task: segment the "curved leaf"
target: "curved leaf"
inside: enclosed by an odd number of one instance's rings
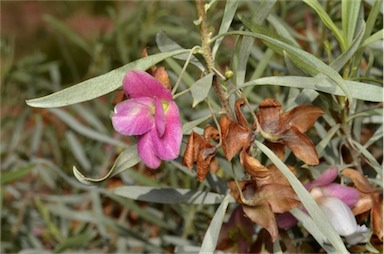
[[[177,43],[170,38],[163,32],[160,32],[156,34],[156,43],[161,52],[170,52],[184,49]],[[192,55],[190,61],[190,63],[194,64],[197,67],[202,71],[206,69],[196,57]],[[189,53],[184,53],[186,54],[182,54],[175,56],[176,59],[185,60],[187,60],[189,56]]]
[[[345,51],[346,45],[346,43],[339,29],[335,24],[327,13],[317,0],[304,0],[304,2],[310,6],[319,16],[325,25],[332,31],[339,43],[344,52]]]
[[[249,86],[266,85],[274,85],[290,87],[303,88],[313,89],[322,92],[337,95],[344,95],[343,91],[339,87],[332,85],[326,77],[319,75],[315,77],[289,76],[280,76],[266,77],[253,80],[239,85],[238,88],[241,88]],[[346,79],[345,83],[349,90],[352,98],[368,101],[379,102],[383,101],[383,96],[382,98],[383,91],[382,87],[366,83],[347,80]]]
[[[189,189],[167,188],[160,188],[145,186],[122,186],[114,189],[113,192],[117,195],[136,200],[165,204],[178,204],[182,203],[187,204],[214,204],[221,203],[224,199],[223,195],[211,192],[198,191],[194,191]]]
[[[131,145],[121,153],[116,160],[114,164],[110,170],[104,177],[98,178],[92,178],[84,176],[74,165],[73,169],[73,173],[76,178],[82,183],[88,185],[90,185],[102,182],[109,178],[114,176],[129,168],[130,168],[140,162],[141,160],[137,152],[137,150],[136,145]]]
[[[238,31],[230,32],[216,36],[212,40],[218,39],[219,37],[227,35],[238,35],[254,37],[267,42],[287,52],[287,53],[297,66],[302,68],[310,73],[314,76],[317,74],[322,73],[333,81],[336,83],[334,84],[330,83],[334,88],[339,87],[343,93],[342,95],[347,97],[350,101],[352,98],[349,89],[347,88],[346,81],[342,78],[338,72],[313,55],[301,49],[295,47],[284,42],[265,35],[264,34],[248,32]]]
[[[232,198],[230,194],[227,194],[220,205],[216,211],[216,212],[205,234],[199,254],[200,253],[214,253],[217,243],[225,213],[229,204],[229,203]]]
[[[183,123],[182,132],[184,134],[189,134],[192,129],[198,125],[212,117],[212,115],[210,114],[201,118],[188,122],[184,124]]]
[[[224,33],[227,32],[231,24],[237,9],[238,4],[238,0],[227,0],[223,16],[221,24],[219,30],[218,34]],[[214,45],[212,51],[213,56],[214,58],[220,45],[223,39],[224,38],[221,38],[217,40]]]
[[[115,90],[121,86],[124,75],[129,70],[145,70],[169,57],[189,52],[189,49],[182,49],[182,50],[160,53],[139,59],[128,64],[113,70],[107,73],[82,82],[52,94],[42,97],[25,101],[29,106],[34,107],[46,108],[67,106],[73,104],[93,99],[109,93]]]

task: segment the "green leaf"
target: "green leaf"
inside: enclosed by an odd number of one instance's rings
[[[337,95],[343,95],[343,91],[338,87],[331,84],[327,78],[319,76],[313,77],[289,76],[274,76],[272,77],[266,77],[250,81],[240,85],[239,84],[239,88],[250,86],[265,85],[271,85],[291,87],[313,89],[322,92]],[[383,91],[382,87],[366,83],[347,80],[346,79],[345,83],[349,90],[352,98],[368,101],[379,102],[383,101],[383,96],[382,98]]]
[[[335,249],[331,246],[324,244],[324,241],[326,238],[322,232],[319,229],[310,216],[309,216],[298,208],[293,208],[290,212],[296,219],[300,221],[310,234],[311,234],[327,253],[335,253]]]
[[[29,166],[21,168],[15,170],[7,171],[3,171],[1,175],[1,183],[2,185],[18,180],[18,179],[23,177],[30,173],[35,167],[36,166]]]
[[[53,113],[60,119],[64,122],[74,130],[83,135],[89,138],[102,142],[110,144],[115,146],[126,147],[127,145],[123,142],[121,140],[115,139],[105,134],[96,131],[86,126],[85,126],[68,113],[64,110],[60,109],[53,108],[55,109],[49,109],[49,111]]]
[[[64,240],[56,245],[55,244],[54,252],[56,253],[60,253],[67,249],[74,248],[85,247],[86,244],[87,246],[89,242],[97,236],[97,232],[95,231],[91,231],[81,234],[75,235],[70,237],[64,238]]]
[[[119,155],[111,169],[109,171],[104,177],[100,178],[93,178],[85,177],[74,165],[73,169],[73,173],[76,178],[82,183],[87,185],[91,185],[93,184],[102,182],[111,177],[120,173],[125,170],[130,168],[140,162],[141,160],[137,152],[137,150],[136,145],[131,145],[127,148]]]
[[[184,53],[191,52],[187,48],[182,50],[174,51],[170,52],[160,53],[139,59],[102,75],[82,82],[52,94],[42,97],[29,100],[25,102],[32,107],[49,108],[67,106],[73,104],[90,100],[109,93],[122,86],[122,81],[127,71],[132,70],[146,70],[167,58]]]
[[[171,39],[164,33],[163,32],[159,32],[156,36],[156,41],[157,45],[161,52],[169,52],[181,50],[185,50],[185,49],[181,47],[181,46]],[[205,68],[201,63],[195,56],[191,56],[190,63],[194,64],[197,67],[201,70],[204,71]],[[182,54],[175,56],[176,59],[185,60],[187,60],[189,56],[190,52],[188,53]]]
[[[321,155],[326,146],[328,145],[332,138],[336,133],[339,129],[340,128],[340,124],[337,124],[330,129],[325,137],[322,137],[321,143],[320,141],[316,146],[316,150],[319,156],[320,158],[321,156]]]
[[[198,80],[190,87],[191,95],[192,93],[193,103],[192,107],[194,107],[202,101],[206,99],[210,90],[212,83],[214,73],[209,73],[209,74]]]
[[[91,55],[90,47],[86,41],[80,36],[77,34],[69,27],[59,20],[53,17],[54,16],[45,15],[44,17],[43,15],[43,20],[53,27],[55,32],[56,31],[62,33],[63,37],[64,38],[68,39],[81,48],[90,55]]]
[[[230,201],[232,198],[230,194],[227,194],[216,211],[216,212],[210,223],[210,224],[205,234],[199,254],[200,253],[214,253],[215,250],[222,225],[223,219]]]
[[[291,34],[289,29],[293,30],[293,29],[283,22],[283,20],[275,15],[271,14],[272,15],[268,15],[267,19],[271,24],[279,35],[286,40],[290,42],[289,44],[290,44],[297,47],[297,48],[301,48],[299,44],[294,38]]]
[[[360,44],[363,38],[365,31],[365,27],[366,29],[365,23],[363,22],[360,30],[356,37],[350,45],[350,47],[333,61],[330,65],[330,67],[334,68],[336,71],[340,71],[349,60],[355,55],[356,51],[360,48]]]
[[[183,134],[189,134],[190,131],[195,127],[205,121],[212,117],[212,115],[210,114],[208,115],[203,117],[183,124],[182,131]]]
[[[380,40],[383,40],[384,32],[383,34],[383,29],[380,30],[370,36],[366,39],[364,41],[361,46],[361,48],[363,48],[368,45],[372,43],[376,42]]]
[[[259,141],[255,140],[254,142],[259,149],[275,164],[284,175],[291,185],[293,189],[296,193],[303,205],[313,219],[316,225],[322,234],[326,236],[328,240],[335,248],[338,253],[348,253],[339,235],[335,230],[319,207],[312,197],[301,183],[285,164],[267,147]]]
[[[311,7],[319,16],[323,22],[332,32],[335,36],[338,41],[343,52],[344,52],[347,47],[347,45],[339,29],[332,20],[317,0],[302,0]]]
[[[230,27],[231,24],[237,9],[238,4],[238,0],[227,0],[223,16],[221,24],[219,30],[218,34],[219,34],[227,32]],[[221,43],[223,39],[224,38],[219,38],[221,39],[216,40],[212,50],[212,54],[214,58]]]
[[[353,39],[355,32],[360,9],[361,1],[359,0],[342,0],[342,26],[344,37],[345,42],[349,45],[350,45]]]
[[[211,192],[198,191],[194,191],[189,189],[167,188],[160,188],[144,186],[122,186],[115,189],[112,191],[117,195],[122,196],[131,199],[150,202],[154,203],[169,204],[178,204],[182,203],[187,204],[217,204],[222,202],[224,198],[223,195]]]
[[[350,102],[352,98],[348,89],[343,79],[338,72],[329,66],[313,55],[303,50],[290,45],[284,42],[259,33],[254,33],[237,31],[227,33],[224,35],[241,35],[254,37],[270,43],[277,47],[278,47],[287,52],[296,65],[300,67],[314,75],[321,73],[330,78],[336,84],[331,84],[334,88],[339,87],[343,91],[342,95],[347,97]]]
[[[358,142],[353,140],[352,141],[353,143],[360,152],[367,160],[370,165],[375,169],[377,173],[381,176],[383,175],[382,169],[382,165],[380,165],[371,153],[363,146]]]

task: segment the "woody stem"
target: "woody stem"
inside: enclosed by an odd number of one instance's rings
[[[207,65],[208,71],[209,73],[214,72],[214,60],[210,45],[211,41],[210,34],[208,31],[206,12],[204,6],[204,0],[195,0],[198,16],[200,24],[200,29],[202,44],[202,54],[204,58]],[[223,89],[217,80],[215,75],[213,79],[212,85],[215,91],[222,106],[226,112],[227,116],[230,120],[234,120],[233,114],[230,108],[228,100]]]

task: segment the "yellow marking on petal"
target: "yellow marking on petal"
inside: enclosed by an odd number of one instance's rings
[[[162,106],[165,113],[166,113],[169,107],[169,102],[165,101],[162,101]]]

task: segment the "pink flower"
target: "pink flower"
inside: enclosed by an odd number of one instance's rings
[[[129,136],[137,136],[137,147],[139,155],[143,162],[149,167],[154,169],[159,167],[162,160],[172,160],[178,157],[182,138],[182,126],[179,115],[179,110],[176,104],[173,100],[171,92],[149,74],[143,71],[129,71],[125,76],[123,82],[123,87],[128,99],[116,105],[112,117],[112,123],[115,130],[121,134]]]
[[[328,169],[318,178],[305,186],[332,224],[337,232],[346,239],[349,244],[356,244],[360,242],[365,238],[364,235],[368,230],[365,225],[361,226],[357,224],[356,219],[352,212],[351,208],[356,204],[359,199],[359,193],[355,188],[341,185],[340,184],[332,183],[338,176],[338,168],[335,166]],[[278,217],[278,223],[281,228],[288,228],[296,224],[297,220],[289,213],[285,213]]]

